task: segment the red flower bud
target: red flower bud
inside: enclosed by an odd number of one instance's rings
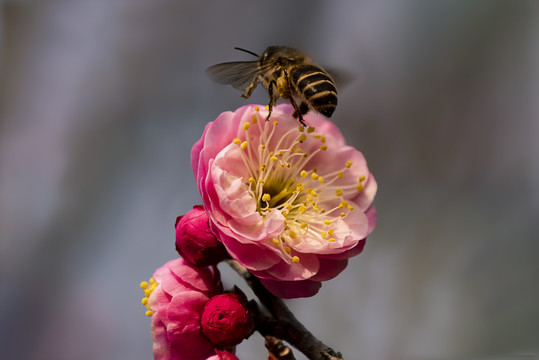
[[[219,242],[209,227],[208,217],[204,209],[201,205],[197,205],[189,212],[186,215],[178,217],[176,221],[176,249],[183,258],[190,263],[197,266],[205,266],[214,265],[226,258],[228,254],[223,244]]]
[[[251,313],[247,307],[247,303],[241,296],[234,293],[227,293],[212,297],[205,307],[201,320],[203,334],[217,347],[227,347],[234,346],[238,344],[252,333],[254,329],[254,321]]]

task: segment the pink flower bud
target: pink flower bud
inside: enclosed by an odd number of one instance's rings
[[[204,266],[215,265],[227,257],[227,251],[221,242],[219,242],[209,227],[208,217],[204,209],[201,205],[197,205],[189,212],[186,215],[178,217],[176,221],[176,249],[183,258],[190,263],[197,266]]]
[[[206,305],[201,318],[202,330],[204,334],[212,343],[218,347],[227,347],[234,346],[238,344],[252,333],[254,329],[254,321],[251,313],[247,307],[247,303],[241,296],[234,293],[227,293],[212,297]]]

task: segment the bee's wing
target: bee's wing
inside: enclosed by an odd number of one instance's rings
[[[221,84],[229,84],[239,90],[245,90],[255,79],[260,72],[258,66],[258,61],[251,61],[247,62],[227,62],[214,65],[206,69],[206,74],[214,81]]]

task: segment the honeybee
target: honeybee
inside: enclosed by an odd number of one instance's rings
[[[294,109],[293,116],[297,118],[302,125],[306,125],[303,117],[311,108],[327,117],[331,117],[337,105],[337,91],[334,81],[323,68],[315,64],[307,57],[296,49],[284,46],[270,46],[260,55],[245,49],[239,48],[234,48],[258,57],[257,61],[243,61],[220,63],[206,69],[206,74],[217,83],[232,85],[236,89],[245,91],[240,96],[245,99],[249,98],[258,83],[268,90],[269,96],[269,102],[268,106],[269,112],[266,120],[269,120],[273,107],[279,97],[290,101]]]

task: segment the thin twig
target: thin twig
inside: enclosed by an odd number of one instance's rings
[[[243,277],[260,301],[269,311],[273,317],[270,317],[264,314],[256,307],[252,310],[255,314],[255,328],[264,336],[270,335],[286,341],[306,355],[310,360],[343,360],[342,355],[323,343],[318,339],[307,329],[297,319],[282,300],[269,292],[261,283],[258,278],[253,275],[245,268],[235,261],[229,259],[228,263],[237,273]]]

